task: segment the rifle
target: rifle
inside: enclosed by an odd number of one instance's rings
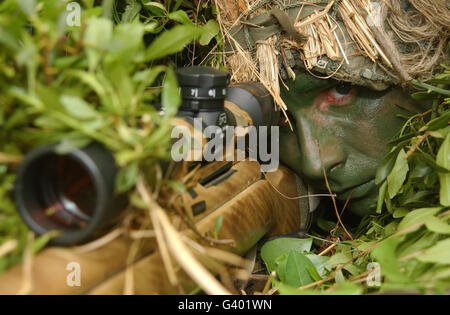
[[[239,255],[245,254],[262,238],[285,234],[298,230],[307,230],[311,220],[309,200],[295,197],[307,195],[307,188],[301,179],[283,165],[273,172],[263,172],[258,161],[247,160],[241,161],[216,161],[208,163],[179,163],[177,167],[178,173],[197,166],[187,191],[173,200],[172,206],[185,211],[196,228],[182,227],[182,233],[193,240],[205,243],[204,236],[214,234],[216,222],[221,216],[223,224],[216,238],[233,240],[233,244],[221,244],[218,248]],[[16,192],[16,198],[21,215],[30,228],[39,234],[57,227],[62,233],[53,240],[53,244],[66,246],[85,242],[101,235],[120,219],[127,200],[122,196],[115,196],[113,184],[117,169],[110,153],[97,144],[63,155],[56,155],[53,145],[41,148],[28,155],[19,169]],[[80,252],[79,248],[54,247],[48,248],[35,257],[33,270],[34,294],[123,294],[129,267],[133,270],[134,292],[140,294],[169,294],[179,292],[167,276],[160,252],[154,239],[145,239],[135,248],[131,239],[122,236],[93,251]],[[186,69],[179,76],[183,103],[178,117],[192,126],[192,117],[204,117],[207,125],[220,120],[224,126],[231,121],[245,126],[274,124],[277,119],[273,104],[266,91],[255,83],[239,86],[229,89],[231,97],[220,93],[228,82],[228,76],[208,69]],[[18,291],[23,280],[21,266],[16,266],[0,277],[0,293],[12,294]],[[69,273],[66,267],[74,261],[81,266],[81,286],[68,286],[66,280]],[[195,282],[181,270],[176,274],[185,292],[195,288]],[[191,86],[182,85],[188,82],[202,85],[194,94]],[[128,261],[128,254],[132,247],[135,252],[134,261]],[[73,188],[88,182],[86,187],[77,191]],[[98,192],[93,198],[92,190]]]

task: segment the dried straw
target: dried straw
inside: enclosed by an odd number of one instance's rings
[[[151,197],[142,178],[140,178],[137,183],[137,187],[139,194],[143,201],[147,204],[152,222],[154,228],[159,249],[171,284],[175,286],[179,284],[171,258],[172,255],[184,271],[208,294],[214,294],[225,295],[230,294],[199,261],[195,259],[191,252],[185,244],[182,235],[175,229],[166,213]]]
[[[0,246],[0,258],[8,254],[18,247],[18,241],[16,240],[9,240]]]
[[[255,6],[260,4],[262,0],[227,0],[225,1],[215,1],[219,14],[218,18],[225,40],[231,42],[237,48],[234,54],[226,56],[225,61],[230,70],[234,82],[260,80],[269,90],[282,110],[286,109],[284,103],[279,96],[280,83],[278,57],[282,57],[283,65],[292,79],[292,69],[287,65],[285,48],[299,50],[301,59],[308,71],[312,69],[323,55],[334,61],[342,59],[349,65],[349,60],[344,48],[346,43],[341,43],[336,33],[336,27],[341,27],[331,17],[329,12],[333,5],[338,6],[338,11],[357,53],[366,56],[389,75],[404,82],[410,81],[412,77],[419,75],[424,79],[428,78],[439,65],[440,61],[446,58],[445,51],[450,29],[450,17],[449,8],[446,0],[429,1],[425,0],[408,0],[415,10],[402,10],[400,0],[381,0],[382,16],[378,17],[369,0],[341,0],[338,4],[333,0],[324,8],[315,12],[302,20],[300,20],[301,13],[305,5],[314,5],[314,3],[303,3],[299,11],[294,25],[298,31],[309,36],[307,41],[303,46],[284,38],[273,37],[257,43],[256,60],[252,59],[250,52],[241,48],[237,42],[230,36],[229,31],[232,27],[241,24],[242,17],[252,10]],[[255,11],[250,16],[257,15],[263,7]],[[389,25],[390,30],[385,30],[385,22]],[[395,69],[396,74],[390,71]],[[279,52],[277,47],[282,47]]]
[[[417,11],[412,10],[406,11],[402,10],[399,2],[394,0],[384,0],[384,2],[390,9],[387,15],[387,23],[395,34],[400,39],[401,45],[405,46],[405,51],[400,53],[400,59],[407,72],[413,77],[419,75],[425,80],[431,77],[438,66],[439,68],[439,61],[446,58],[445,53],[446,46],[450,29],[450,12],[446,0],[437,0],[433,1],[419,0],[408,0]]]
[[[27,243],[23,254],[22,273],[22,284],[20,289],[16,295],[27,295],[32,293],[34,287],[33,272],[33,260],[34,262],[33,255],[34,233],[29,232],[27,236]]]

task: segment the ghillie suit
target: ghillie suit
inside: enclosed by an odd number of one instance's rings
[[[285,111],[285,104],[279,96],[280,88],[284,80],[293,79],[295,75],[293,69],[298,68],[306,70],[312,75],[323,78],[330,78],[378,90],[383,90],[392,85],[400,84],[405,85],[415,77],[419,77],[423,80],[430,78],[438,69],[441,62],[448,57],[446,52],[450,30],[450,13],[448,1],[442,0],[427,1],[421,0],[400,1],[396,0],[371,1],[367,0],[315,1],[288,0],[282,1],[252,0],[227,0],[215,2],[219,9],[219,18],[226,41],[225,60],[235,81],[260,80],[271,92],[279,106]]]
[[[136,293],[147,294],[188,292],[198,285],[207,293],[229,293],[214,281],[212,276],[195,267],[192,252],[202,264],[220,276],[227,288],[234,287],[227,275],[230,270],[237,279],[241,271],[252,271],[236,254],[243,255],[263,237],[285,234],[308,226],[312,200],[298,197],[308,195],[308,189],[293,172],[284,167],[269,175],[262,174],[256,162],[245,161],[225,167],[218,162],[175,178],[186,182],[187,191],[163,206],[167,208],[181,208],[186,211],[190,223],[196,226],[195,232],[176,214],[169,219],[160,206],[150,199],[144,187],[137,188],[148,201],[151,224],[141,224],[149,230],[125,232],[121,227],[119,237],[117,231],[107,235],[118,238],[80,248],[51,248],[45,250],[35,258],[34,265],[27,263],[13,268],[0,278],[0,293],[32,292],[36,293],[103,294]],[[444,1],[437,1],[431,6],[424,1],[412,0],[404,5],[394,1],[369,6],[361,0],[325,1],[321,2],[226,0],[216,2],[219,12],[219,21],[226,39],[226,61],[235,82],[260,80],[269,89],[280,108],[286,109],[279,94],[282,81],[295,78],[294,68],[302,68],[316,76],[335,79],[382,90],[391,85],[407,82],[418,75],[426,79],[435,71],[444,55],[449,33],[449,11]],[[82,270],[81,286],[71,285],[69,263],[80,263]],[[224,240],[233,240],[234,244],[223,243],[213,249],[210,242],[215,240],[215,245]],[[174,268],[169,252],[182,268]],[[154,238],[144,237],[151,232],[158,235]],[[132,235],[141,236],[142,240],[133,240]],[[173,227],[185,232],[179,234]]]

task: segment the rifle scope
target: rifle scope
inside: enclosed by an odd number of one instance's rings
[[[72,245],[86,242],[106,232],[120,217],[127,204],[127,197],[115,195],[114,184],[118,169],[111,153],[98,143],[93,143],[82,149],[78,149],[66,154],[57,154],[55,144],[38,148],[27,155],[18,170],[15,191],[15,199],[21,216],[30,229],[40,235],[53,230],[61,232],[50,241],[55,245]],[[202,117],[204,125],[236,125],[239,115],[234,111],[245,112],[255,126],[264,126],[277,125],[280,113],[276,111],[270,94],[259,83],[246,83],[228,87],[230,78],[227,72],[204,67],[181,68],[177,73],[182,101],[178,116],[191,123],[193,118]],[[226,102],[234,106],[226,107]]]

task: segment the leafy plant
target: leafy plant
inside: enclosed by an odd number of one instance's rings
[[[17,246],[8,255],[0,254],[0,272],[20,260],[26,243],[28,231],[18,216],[14,203],[11,198],[16,168],[22,156],[34,148],[49,143],[58,143],[58,151],[62,153],[85,146],[92,141],[102,144],[112,152],[121,170],[117,178],[116,191],[132,193],[138,176],[143,176],[151,183],[159,182],[158,172],[159,162],[168,158],[170,139],[170,119],[176,114],[180,101],[173,66],[187,64],[191,62],[178,57],[179,53],[196,41],[206,46],[217,33],[206,19],[193,21],[181,8],[183,1],[150,2],[105,0],[100,7],[91,0],[82,0],[81,26],[69,26],[65,1],[28,0],[6,0],[0,3],[0,244],[5,244],[10,240],[18,240]],[[44,236],[37,240],[40,249],[50,237]],[[158,103],[164,111],[161,115]]]

